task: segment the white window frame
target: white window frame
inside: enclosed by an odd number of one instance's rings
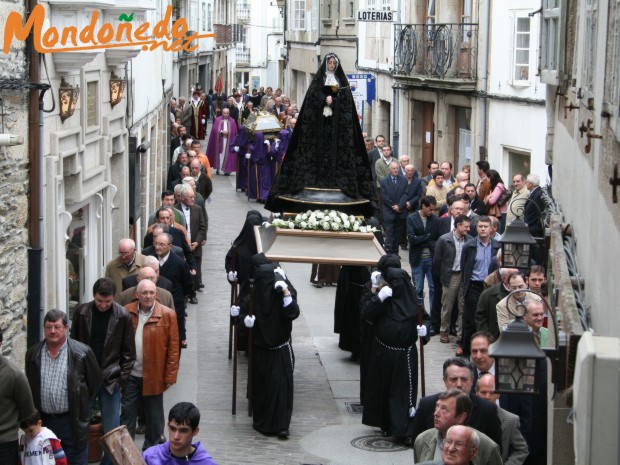
[[[385,11],[391,11],[392,5],[392,1],[390,0],[382,0],[382,2],[381,9]]]
[[[579,86],[582,90],[582,94],[585,102],[594,97],[594,91],[596,75],[596,51],[598,39],[598,19],[599,9],[598,0],[585,0],[583,3],[583,20],[582,22],[583,28],[578,35],[582,38],[580,74],[580,79]]]
[[[566,33],[565,28],[565,20],[567,12],[566,0],[543,0],[542,5],[542,19],[540,39],[540,69],[541,67],[540,78],[541,82],[552,85],[559,85],[563,75],[565,63],[564,62],[564,56],[562,52],[565,48],[564,38]]]
[[[292,27],[293,30],[306,30],[306,18],[307,14],[306,9],[306,0],[294,0],[291,2],[292,14],[292,20],[293,18]]]
[[[516,11],[510,11],[510,20],[509,61],[509,83],[514,86],[530,86],[532,81],[532,73],[535,73],[534,58],[535,53],[534,46],[534,33],[536,25],[533,17],[529,17],[528,12],[524,10]],[[517,79],[515,76],[515,70],[517,66],[517,52],[526,48],[517,48],[517,35],[522,33],[518,31],[518,25],[519,19],[525,19],[529,20],[529,37],[528,60],[527,64],[528,68],[528,79]],[[522,63],[518,65],[523,67],[527,63]]]
[[[375,10],[376,8],[376,0],[367,0],[367,8],[370,10]]]

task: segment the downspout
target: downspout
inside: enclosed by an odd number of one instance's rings
[[[399,152],[399,143],[400,111],[400,86],[393,84],[393,107],[392,105],[393,115],[392,119],[393,121],[393,127],[391,144],[392,146],[393,154],[398,160]],[[401,24],[401,8],[402,10],[401,0],[398,0],[398,6],[397,11],[398,17],[397,22]]]
[[[487,107],[488,103],[487,99],[488,87],[488,61],[490,18],[490,0],[484,0],[484,30],[483,34],[482,51],[481,88],[480,92],[482,104],[480,120],[480,144],[479,148],[480,160],[485,160],[488,158],[487,139]]]
[[[41,337],[41,317],[44,309],[43,305],[44,285],[42,277],[43,273],[43,150],[41,142],[43,138],[43,98],[45,91],[34,87],[30,87],[28,108],[29,116],[28,128],[29,176],[30,199],[29,206],[29,237],[30,247],[28,251],[28,286],[27,309],[27,343],[28,347],[40,341]],[[32,34],[26,42],[28,50],[29,62],[29,83],[35,83],[39,81],[40,69],[40,57],[34,46],[34,39]],[[25,5],[28,17],[37,4],[37,0],[26,0]]]

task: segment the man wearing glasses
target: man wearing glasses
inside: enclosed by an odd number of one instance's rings
[[[473,408],[472,400],[469,395],[457,389],[450,389],[439,394],[434,411],[434,428],[425,431],[416,438],[414,446],[414,453],[415,463],[434,460],[439,464],[468,464],[477,456],[476,464],[484,465],[502,465],[502,462],[499,445],[483,433],[467,427],[458,428],[458,426],[467,424]],[[476,436],[478,440],[473,440]]]
[[[88,429],[91,411],[89,405],[97,393],[101,382],[101,371],[95,355],[89,346],[67,337],[69,329],[67,314],[59,310],[51,310],[44,316],[44,340],[30,347],[26,354],[26,373],[31,389],[35,406],[40,412],[44,424],[55,433],[62,443],[68,462],[73,465],[86,465],[88,453]]]
[[[143,255],[136,252],[136,246],[134,240],[127,238],[119,240],[118,251],[118,256],[106,265],[105,277],[111,278],[114,282],[116,287],[116,291],[113,299],[117,302],[122,291],[122,279],[131,275],[136,275],[143,266]]]

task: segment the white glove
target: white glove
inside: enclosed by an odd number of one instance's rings
[[[251,158],[251,153],[246,153],[245,158],[248,160],[252,159]]]
[[[274,269],[274,274],[279,274],[284,279],[286,279],[286,275],[282,268],[280,267],[278,267]]]
[[[270,141],[266,140],[265,139],[264,144],[268,147],[270,147]]]
[[[278,147],[279,149],[280,141],[279,139],[275,139],[275,146],[276,150]]]
[[[239,146],[235,146],[234,149],[235,152],[239,152]]]
[[[235,271],[230,271],[227,276],[228,280],[232,282],[238,281],[237,280],[237,272]]]
[[[255,320],[255,316],[252,315],[252,316],[249,315],[244,318],[244,323],[247,328],[251,328],[254,326]]]
[[[288,290],[288,286],[285,281],[280,280],[275,282],[274,287],[276,290],[280,289],[283,293],[287,288]]]
[[[418,325],[417,327],[417,331],[418,337],[422,338],[426,336],[427,334],[427,330],[426,326],[422,325]]]
[[[230,316],[232,317],[236,317],[239,315],[240,307],[235,305],[232,305],[230,309]]]
[[[380,271],[373,271],[371,275],[371,281],[372,287],[378,288],[377,287],[379,286],[379,282],[382,276]]]
[[[206,122],[206,121],[204,118],[201,120],[202,124],[205,124]]]
[[[385,286],[379,291],[378,296],[382,303],[386,298],[392,297],[392,291],[391,287],[387,286]]]

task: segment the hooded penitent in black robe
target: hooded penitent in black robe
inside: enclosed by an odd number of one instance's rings
[[[289,281],[274,273],[274,269],[280,265],[268,261],[264,254],[256,254],[251,260],[249,277],[255,279],[253,291],[250,291],[250,279],[245,280],[240,293],[240,325],[249,311],[250,294],[253,296],[253,313],[256,319],[252,330],[252,376],[253,426],[255,430],[265,434],[273,434],[288,431],[292,415],[293,403],[293,381],[294,355],[291,342],[292,321],[298,317],[300,313],[295,290]],[[280,280],[286,281],[293,300],[289,305],[284,306],[282,293],[274,289],[275,282]]]
[[[356,107],[347,78],[335,54],[327,54],[308,89],[283,162],[277,177],[272,185],[266,208],[274,212],[298,212],[305,211],[309,208],[331,208],[368,217],[372,215],[374,200],[374,188],[372,180],[372,173],[365,147]],[[352,202],[359,201],[363,203],[347,207],[323,205],[314,205],[291,201],[289,196],[301,194],[304,188],[340,189]],[[338,63],[333,75],[326,72],[326,64],[329,59],[335,57]],[[326,98],[332,96],[331,115],[325,116]],[[333,87],[325,83],[336,83]],[[328,73],[331,78],[326,80]]]
[[[225,259],[225,268],[227,273],[231,271],[237,271],[237,282],[242,285],[246,277],[250,267],[250,259],[257,254],[257,247],[254,232],[254,226],[260,226],[265,220],[259,211],[254,210],[247,211],[246,220],[241,231],[231,245],[236,248],[236,259],[233,263],[233,248],[229,249]]]
[[[400,268],[398,256],[388,255],[381,258],[378,268],[387,284],[392,288],[393,296],[381,302],[377,293],[365,301],[362,310],[363,317],[373,322],[374,338],[368,369],[364,399],[364,409],[362,422],[367,425],[379,427],[398,439],[403,440],[411,436],[413,420],[411,408],[416,405],[417,391],[417,350],[415,344],[417,337],[418,298],[408,273]]]
[[[360,328],[359,324],[360,314],[360,299],[362,295],[366,290],[365,285],[370,279],[370,273],[367,266],[343,266],[340,271],[336,293],[334,313],[334,332],[340,334],[339,341],[339,348],[343,350],[352,352],[353,356],[358,356],[360,352]]]

